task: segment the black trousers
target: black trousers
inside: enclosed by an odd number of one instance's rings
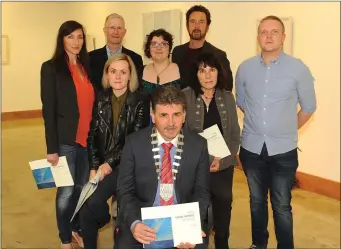
[[[115,228],[114,237],[114,249],[143,249],[143,245],[137,241],[135,239],[133,236],[129,226],[125,223],[121,223],[118,227]],[[195,249],[208,249],[208,247],[206,243],[202,243],[195,246]]]
[[[234,167],[231,167],[224,170],[210,174],[211,199],[212,203],[213,223],[213,228],[215,232],[214,238],[215,242],[215,249],[229,249],[228,241],[230,233],[230,225],[232,205],[232,198],[233,200],[232,191],[233,183]]]
[[[116,195],[118,173],[118,169],[115,169],[111,174],[106,176],[99,184],[96,190],[83,205],[80,211],[80,223],[84,244],[84,249],[96,249],[97,247],[98,230],[109,222],[111,217],[109,211],[109,206],[107,202],[112,195]]]

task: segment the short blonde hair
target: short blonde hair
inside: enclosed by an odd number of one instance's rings
[[[282,33],[285,33],[285,27],[283,21],[278,17],[273,15],[269,15],[269,16],[264,17],[260,22],[258,26],[258,32],[260,31],[259,29],[261,24],[263,24],[261,23],[267,20],[273,20],[279,22],[283,30],[282,29]]]
[[[136,69],[134,63],[131,58],[127,55],[123,53],[121,53],[110,57],[106,62],[104,66],[103,74],[102,79],[102,85],[104,89],[107,89],[111,87],[109,83],[108,75],[108,71],[110,66],[113,62],[122,60],[128,62],[129,66],[130,75],[130,79],[128,83],[128,88],[130,92],[133,92],[137,90],[139,85],[138,80]]]
[[[122,28],[125,28],[125,22],[124,18],[119,14],[117,13],[113,13],[109,15],[108,15],[105,20],[105,24],[104,27],[107,27],[107,23],[109,19],[113,19],[118,18],[116,19],[121,19],[123,22],[124,27]]]

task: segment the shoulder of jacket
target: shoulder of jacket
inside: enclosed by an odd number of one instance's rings
[[[89,52],[89,54],[90,56],[99,54],[103,53],[104,50],[106,53],[106,48],[104,45],[104,47],[93,50]]]
[[[189,43],[188,41],[187,43],[179,45],[175,47],[174,47],[173,51],[176,50],[177,50],[188,47]]]
[[[53,59],[48,59],[50,60],[45,61],[42,63],[42,67],[51,66],[53,65],[52,60]]]
[[[187,93],[191,91],[193,89],[189,86],[188,86],[183,89],[181,90],[185,93]]]
[[[132,56],[141,57],[141,55],[132,50],[125,48],[127,47],[122,47],[122,53],[125,49],[127,53],[128,51],[129,54],[127,55]]]

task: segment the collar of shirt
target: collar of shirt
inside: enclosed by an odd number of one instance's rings
[[[114,94],[112,94],[113,99],[114,101],[118,101],[125,100],[126,99],[128,90],[126,90],[122,95],[118,97]]]
[[[122,45],[116,50],[115,51],[109,50],[111,49],[107,46],[109,45],[106,45],[106,49],[108,57],[110,57],[117,54],[122,53]]]
[[[165,141],[165,140],[157,130],[158,145],[159,146],[160,146],[164,143],[169,143],[168,141]],[[170,141],[170,144],[171,142],[172,143],[174,147],[177,147],[178,138],[178,134],[174,139]]]
[[[280,55],[269,63],[275,64],[279,63],[281,58],[284,58],[282,57],[286,54],[282,51],[284,50],[281,50]],[[259,55],[260,62],[265,65],[264,63],[261,55],[263,54],[261,52]]]

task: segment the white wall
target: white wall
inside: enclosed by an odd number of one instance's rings
[[[300,158],[300,164],[299,171],[340,182],[340,49],[340,13],[339,2],[229,2],[221,3],[205,2],[204,5],[212,12],[212,22],[207,39],[216,46],[226,51],[234,74],[239,64],[247,58],[254,55],[256,50],[256,20],[270,14],[282,17],[292,16],[294,27],[293,55],[304,61],[311,70],[316,80],[315,85],[318,103],[318,109],[312,120],[300,131],[299,146],[303,152],[299,154]],[[3,2],[2,7],[2,17],[3,33],[9,35],[10,41],[10,65],[3,65],[2,84],[2,111],[11,111],[37,109],[41,108],[39,96],[39,73],[41,63],[50,58],[54,48],[57,31],[61,23],[69,19],[74,19],[85,25],[87,32],[96,38],[96,47],[104,47],[105,40],[102,29],[105,17],[112,12],[118,12],[125,17],[128,31],[124,41],[125,46],[142,54],[142,13],[146,12],[173,9],[181,9],[185,21],[185,11],[195,3],[188,2],[78,2],[66,3],[62,2],[28,3]],[[183,42],[188,41],[188,34],[183,24]]]

